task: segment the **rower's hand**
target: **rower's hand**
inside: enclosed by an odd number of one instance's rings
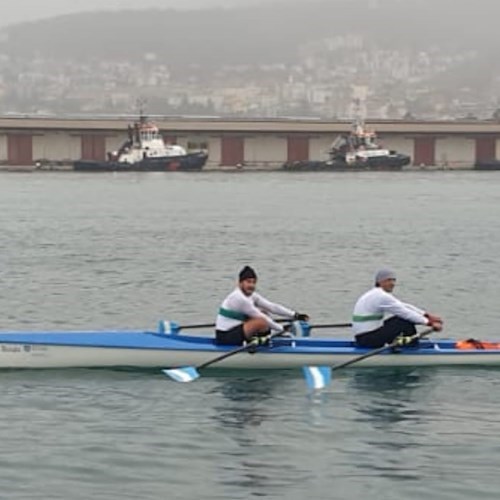
[[[296,312],[294,316],[295,321],[296,320],[303,321],[309,321],[309,315],[308,315],[304,313],[300,313]]]
[[[431,326],[434,332],[435,331],[441,331],[443,327],[443,325],[441,321],[430,321],[429,324],[429,326]]]
[[[442,325],[443,321],[442,318],[436,315],[434,315],[430,313],[427,313],[424,315],[428,318],[430,323],[441,323]]]

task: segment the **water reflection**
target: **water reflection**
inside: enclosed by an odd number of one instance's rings
[[[211,392],[223,396],[225,402],[220,407],[216,407],[216,417],[217,423],[221,425],[226,429],[233,428],[237,430],[243,430],[248,427],[253,427],[261,425],[269,416],[269,410],[264,403],[274,397],[277,390],[278,390],[277,383],[273,378],[255,377],[253,378],[227,378],[220,384],[214,388]],[[242,435],[238,433],[234,435],[238,440]]]
[[[417,404],[422,398],[421,392],[427,388],[432,387],[434,371],[428,369],[424,371],[413,368],[387,368],[389,369],[361,370],[354,372],[348,382],[348,390],[363,396],[358,399],[364,403],[356,405],[356,409],[360,416],[360,420],[368,422],[378,429],[387,429],[401,422],[410,421],[417,423],[423,418],[425,412]]]
[[[213,394],[222,397],[221,403],[214,407],[216,424],[230,441],[224,452],[213,458],[216,462],[221,484],[231,489],[231,498],[254,496],[262,497],[275,496],[286,497],[286,492],[307,479],[307,475],[288,459],[297,454],[300,443],[293,438],[293,432],[289,430],[290,422],[286,404],[282,402],[291,393],[290,382],[286,376],[276,375],[272,377],[258,376],[251,378],[226,378],[212,390]]]
[[[421,439],[422,427],[426,427],[428,414],[422,401],[426,399],[426,393],[434,385],[435,371],[431,369],[421,370],[413,368],[388,368],[372,370],[360,370],[353,373],[347,384],[353,406],[357,415],[353,418],[364,430],[359,439],[364,452],[356,459],[356,466],[364,474],[375,475],[401,481],[416,481],[422,479],[424,475],[415,461],[415,449],[425,445]]]

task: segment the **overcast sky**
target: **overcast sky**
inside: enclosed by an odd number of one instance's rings
[[[0,0],[0,26],[24,21],[28,21],[57,15],[89,10],[121,9],[159,7],[192,8],[203,6],[224,5],[240,5],[252,3],[257,3],[256,0]]]

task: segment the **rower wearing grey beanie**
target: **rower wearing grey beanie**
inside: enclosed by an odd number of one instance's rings
[[[391,268],[381,268],[376,273],[374,279],[374,287],[363,294],[355,304],[352,320],[356,343],[361,347],[372,348],[378,348],[391,343],[399,336],[410,336],[416,333],[415,324],[427,325],[439,332],[442,328],[442,319],[417,307],[399,300],[392,293],[396,283],[396,274]]]
[[[375,278],[375,286],[379,286],[378,284],[383,281],[390,279],[395,281],[396,280],[396,276],[395,272],[388,268],[382,268],[376,273]]]

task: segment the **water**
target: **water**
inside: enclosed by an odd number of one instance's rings
[[[498,173],[437,173],[287,174],[276,173],[79,175],[71,173],[7,174],[0,175],[0,289],[1,329],[153,328],[159,318],[170,318],[183,324],[211,322],[221,298],[233,287],[236,274],[245,263],[256,266],[260,289],[266,296],[310,314],[315,323],[348,321],[354,299],[371,284],[373,272],[383,264],[398,270],[397,295],[445,317],[445,336],[499,339],[497,298],[500,290],[497,257],[500,253]],[[205,376],[191,385],[176,384],[155,371],[66,370],[0,372],[2,386],[0,440],[0,499],[158,499],[336,498],[441,499],[498,498],[500,457],[497,388],[500,370],[441,368],[427,369],[346,370],[338,374],[331,388],[318,395],[308,395],[300,375]]]

